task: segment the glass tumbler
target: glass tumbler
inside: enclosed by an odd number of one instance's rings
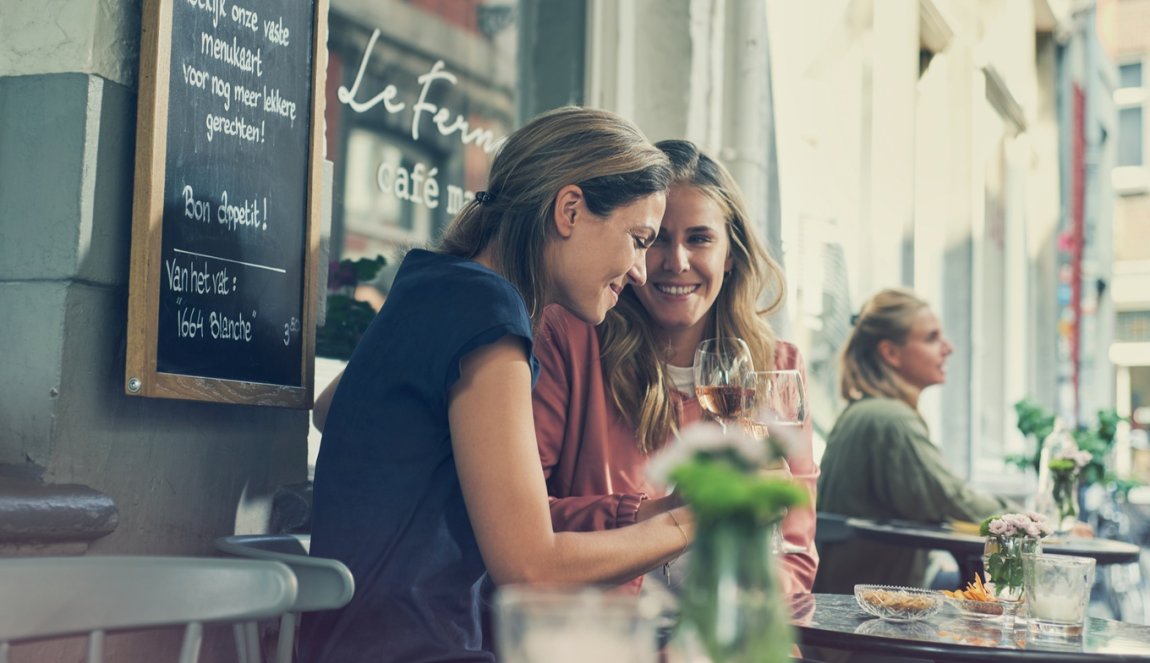
[[[1076,637],[1082,634],[1095,573],[1096,560],[1086,557],[1033,553],[1025,553],[1023,557],[1023,575],[1025,592],[1029,613],[1028,623],[1031,633],[1040,637]]]
[[[501,663],[655,663],[657,659],[657,642],[654,616],[648,613],[639,596],[612,592],[594,588],[558,588],[520,585],[503,587],[498,591],[495,601],[496,645]]]

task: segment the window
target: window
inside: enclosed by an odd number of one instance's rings
[[[516,125],[519,60],[519,6],[512,0],[340,0],[340,12],[330,21],[327,116],[328,153],[335,166],[331,237],[333,258],[384,255],[396,265],[405,249],[432,244],[455,215],[485,183],[493,152]]]
[[[1142,88],[1142,64],[1138,62],[1124,64],[1119,66],[1119,88]]]
[[[1118,311],[1116,318],[1115,340],[1119,342],[1150,342],[1150,310],[1137,310],[1135,311]]]
[[[1150,177],[1147,172],[1147,151],[1150,144],[1145,128],[1147,119],[1146,114],[1150,94],[1143,58],[1118,64],[1118,87],[1113,95],[1118,117],[1116,140],[1116,166],[1113,176],[1114,186],[1119,193],[1130,194],[1144,193],[1150,185]]]
[[[1117,162],[1118,166],[1143,166],[1143,109],[1140,105],[1133,107],[1122,108],[1118,111],[1119,117],[1118,127]]]

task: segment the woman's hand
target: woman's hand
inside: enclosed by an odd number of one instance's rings
[[[764,478],[777,479],[791,481],[793,477],[789,464],[784,458],[779,458],[771,461],[764,465],[759,471],[759,475]]]

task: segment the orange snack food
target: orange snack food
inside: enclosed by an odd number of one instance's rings
[[[970,600],[986,602],[997,602],[997,598],[987,590],[981,579],[980,575],[976,574],[974,582],[969,583],[965,589],[953,590],[940,590],[947,596],[955,599]]]

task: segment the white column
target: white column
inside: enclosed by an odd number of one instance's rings
[[[919,20],[917,0],[884,0],[873,4],[873,32],[871,46],[870,145],[866,163],[869,167],[869,223],[865,231],[869,237],[869,250],[863,257],[869,290],[904,284],[903,260],[912,261],[910,246],[913,242],[915,150],[914,145],[916,90],[918,76]]]

